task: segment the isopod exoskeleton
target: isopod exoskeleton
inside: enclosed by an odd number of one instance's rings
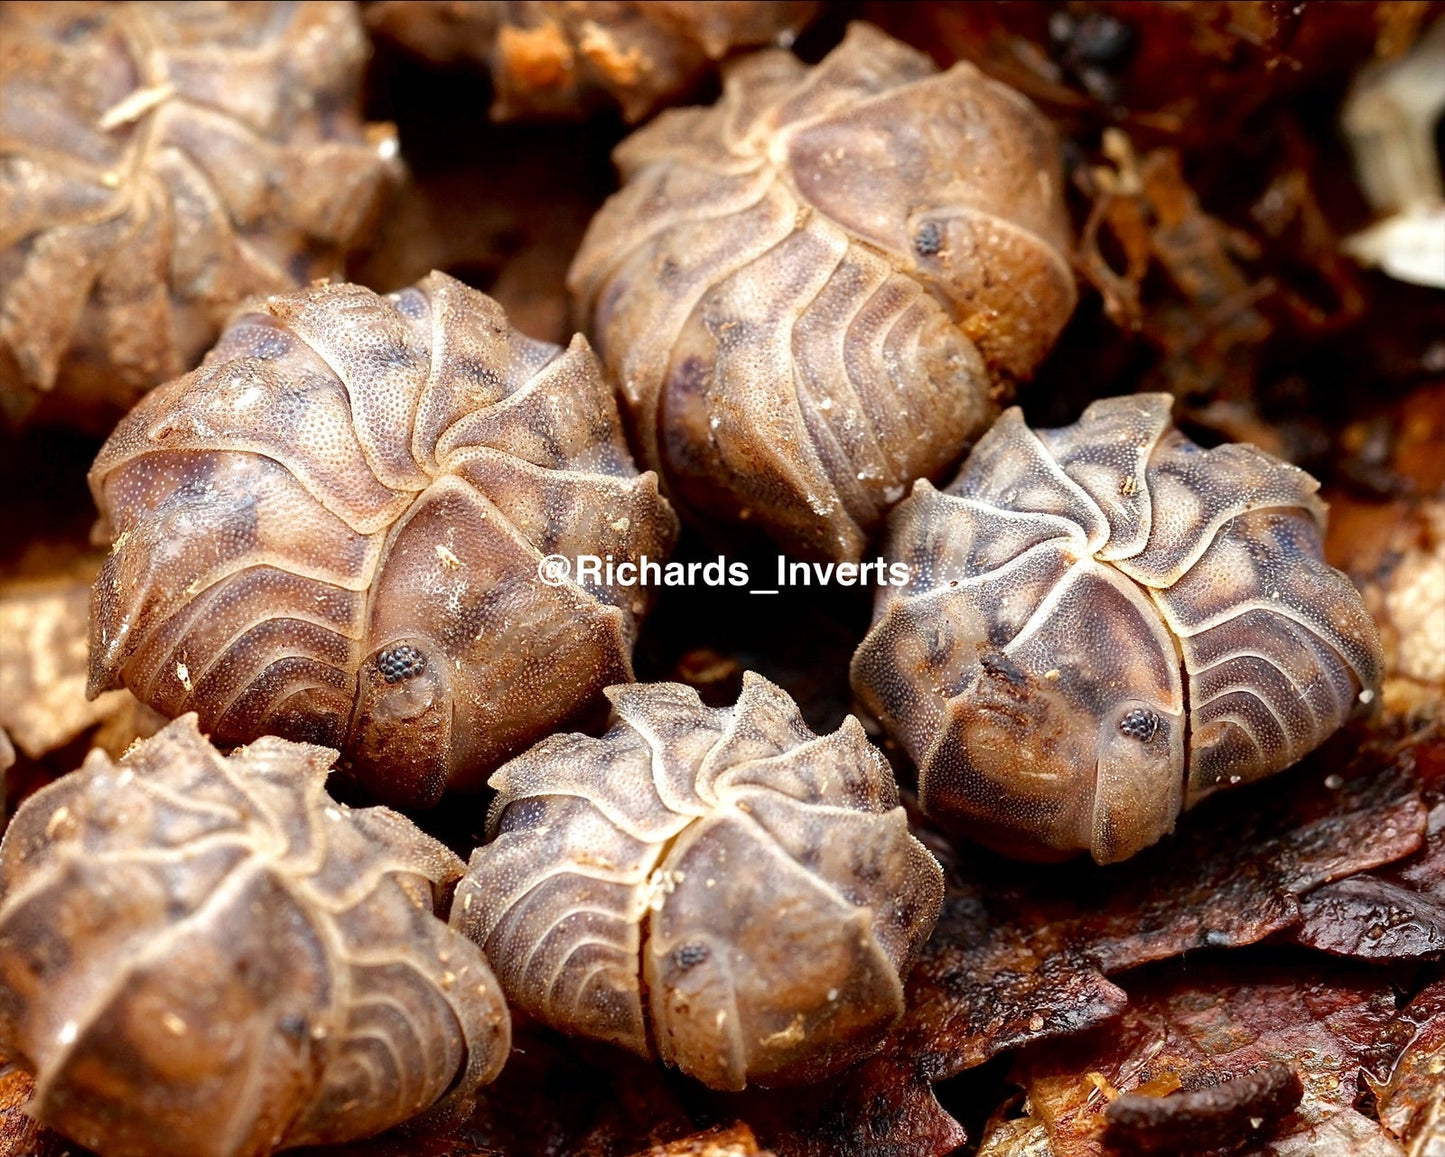
[[[673,544],[677,522],[651,474],[638,475],[627,451],[610,387],[581,337],[564,350],[513,331],[496,301],[435,272],[412,288],[382,297],[356,285],[326,284],[269,299],[237,319],[199,369],[151,392],[117,428],[90,471],[90,483],[111,549],[92,596],[91,691],[123,685],[166,716],[194,710],[219,744],[244,743],[264,733],[332,746],[379,799],[418,805],[434,803],[446,785],[479,788],[496,765],[558,727],[606,718],[605,686],[632,678],[631,649],[648,591],[581,568],[554,585],[538,573],[546,555],[662,559]]]
[[[208,743],[189,714],[114,761],[97,749],[77,770],[31,796],[18,810],[0,844],[0,1048],[35,1072],[35,1091],[27,1111],[105,1157],[264,1157],[278,1149],[364,1138],[428,1111],[445,1114],[499,1074],[510,1050],[510,1014],[482,953],[441,918],[463,864],[447,848],[386,807],[350,809],[329,798],[324,785],[336,751],[265,737],[226,759]]]
[[[1171,426],[1169,395],[1146,394],[1097,401],[1072,426],[1034,432],[1015,408],[1003,415],[943,492],[922,481],[891,518],[886,554],[911,568],[908,586],[879,588],[872,628],[852,660],[854,691],[918,764],[920,800],[927,813],[1010,854],[1049,859],[1088,849],[1100,863],[1124,859],[1172,830],[1177,814],[1219,788],[1255,780],[1287,767],[1319,744],[1377,691],[1382,663],[1377,631],[1353,585],[1321,559],[1325,509],[1312,476],[1247,444],[1205,450]]]
[[[851,561],[914,480],[946,470],[997,413],[997,401],[1042,360],[1073,309],[1075,294],[1058,143],[1048,122],[1023,97],[964,63],[941,73],[925,56],[866,25],[853,25],[842,45],[812,69],[781,49],[754,54],[728,70],[724,94],[714,107],[668,111],[622,143],[614,155],[625,184],[595,216],[568,279],[603,360],[619,381],[643,462],[659,472],[682,509],[706,521],[752,520],[792,552]]]
[[[937,921],[943,894],[940,865],[910,833],[891,771],[852,716],[830,736],[815,736],[784,691],[750,671],[734,708],[708,709],[694,690],[675,683],[613,687],[614,724],[605,736],[555,735],[498,770],[488,826],[492,841],[475,852],[452,909],[452,924],[482,945],[513,1005],[563,1031],[611,1042],[669,1064],[717,1089],[817,1081],[875,1050],[904,1007],[903,977]]]

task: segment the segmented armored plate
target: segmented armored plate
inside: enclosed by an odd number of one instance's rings
[[[615,402],[584,339],[564,350],[516,333],[495,301],[443,275],[434,273],[414,287],[383,297],[356,285],[323,285],[272,298],[234,323],[200,369],[151,392],[116,430],[91,469],[90,484],[113,547],[93,590],[91,636],[91,692],[122,684],[165,715],[195,710],[218,742],[233,745],[266,733],[339,747],[350,769],[382,800],[433,803],[446,784],[480,787],[498,763],[560,726],[606,715],[603,687],[632,678],[630,655],[646,592],[584,576],[550,586],[537,573],[546,554],[665,558],[677,525],[651,474],[638,476],[623,441]]]
[[[944,471],[996,414],[996,401],[1041,361],[1071,312],[1075,301],[1058,145],[1049,124],[1023,97],[964,63],[940,73],[925,56],[866,25],[853,25],[841,46],[812,69],[780,49],[751,55],[728,70],[724,95],[713,107],[669,111],[619,145],[615,155],[625,186],[597,213],[568,279],[602,357],[621,385],[644,463],[658,471],[684,510],[710,521],[750,520],[799,554],[856,560],[868,536],[915,479]]]
[[[339,272],[346,253],[362,240],[388,189],[400,175],[394,129],[361,120],[360,87],[368,47],[355,6],[343,3],[8,3],[0,7],[0,408],[19,419],[55,389],[46,420],[109,426],[144,390],[194,367],[233,310],[247,296],[284,291]]]
[[[851,716],[834,734],[819,738],[807,728],[786,692],[749,672],[736,707],[710,710],[687,686],[662,684],[613,688],[616,723],[603,738],[556,735],[504,766],[491,781],[499,792],[488,822],[493,841],[475,852],[453,907],[452,924],[483,945],[511,1002],[550,1025],[659,1058],[717,1089],[817,1080],[870,1052],[903,1009],[902,977],[937,920],[942,897],[942,871],[910,833],[891,772]]]
[[[510,1051],[510,1019],[503,997],[479,949],[439,919],[447,888],[462,872],[462,861],[403,817],[384,808],[351,810],[334,802],[323,788],[335,751],[267,737],[226,760],[206,741],[188,714],[116,762],[94,750],[83,767],[30,797],[16,813],[0,849],[0,1048],[37,1074],[28,1112],[106,1157],[259,1157],[280,1148],[366,1137],[432,1108],[442,1113],[498,1074]]]
[[[1033,432],[1016,408],[1004,414],[942,493],[923,481],[890,521],[887,553],[912,568],[907,588],[880,588],[873,627],[852,661],[854,690],[918,763],[924,810],[1012,854],[1049,856],[1089,849],[1101,863],[1124,858],[1171,831],[1176,814],[1216,789],[1273,774],[1312,750],[1376,692],[1381,662],[1377,631],[1350,581],[1322,561],[1323,506],[1310,475],[1251,446],[1235,444],[1204,450],[1171,426],[1169,395],[1149,394],[1098,401],[1071,427]]]

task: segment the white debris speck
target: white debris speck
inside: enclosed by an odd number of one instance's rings
[[[98,119],[97,126],[102,132],[108,132],[138,120],[174,95],[175,90],[169,83],[136,89],[107,111]]]
[[[193,688],[188,667],[185,663],[178,661],[176,665],[176,674],[178,679],[186,691],[191,692]]]
[[[441,544],[436,544],[435,549],[438,558],[442,565],[450,569],[454,569],[459,568],[462,564],[460,559],[447,547]]]
[[[649,878],[647,886],[647,905],[654,912],[661,911],[666,899],[675,889],[677,884],[683,877],[680,873],[659,868],[654,871]]]
[[[1445,201],[1441,204],[1414,205],[1340,241],[1340,248],[1365,266],[1378,266],[1397,281],[1445,290],[1445,239]]]
[[[786,1047],[794,1045],[801,1041],[805,1036],[804,1018],[800,1012],[792,1020],[786,1028],[762,1038],[759,1043],[767,1047]]]

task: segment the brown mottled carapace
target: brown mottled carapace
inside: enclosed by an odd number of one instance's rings
[[[514,332],[496,302],[444,275],[432,274],[415,287],[382,297],[360,286],[331,284],[269,299],[235,321],[200,369],[151,392],[117,429],[91,469],[91,486],[112,551],[97,580],[92,601],[91,691],[122,685],[168,716],[194,710],[218,743],[234,745],[267,733],[337,747],[350,770],[380,799],[417,805],[433,804],[446,785],[479,788],[496,765],[558,727],[606,717],[602,688],[632,678],[631,650],[646,591],[583,578],[548,586],[537,565],[548,554],[665,558],[676,535],[676,520],[651,474],[638,475],[626,450],[612,393],[583,338],[564,350]]]
[[[333,801],[323,787],[336,751],[267,737],[223,759],[188,714],[116,761],[94,750],[81,768],[34,794],[18,810],[0,847],[0,1049],[36,1074],[29,1113],[105,1157],[263,1157],[281,1148],[365,1138],[424,1112],[445,1115],[498,1075],[510,1052],[510,1015],[482,952],[444,923],[447,894],[464,867],[457,857],[402,816],[382,807],[351,810]]]
[[[143,391],[194,367],[238,304],[251,295],[281,292],[339,273],[346,254],[363,240],[400,171],[394,129],[362,122],[360,90],[368,46],[355,5],[311,0],[300,3],[6,3],[0,6],[0,412],[17,421],[36,409],[48,421],[108,429]]]
[[[724,95],[714,107],[668,111],[621,144],[614,155],[625,184],[593,220],[568,279],[602,357],[620,384],[644,463],[659,472],[682,508],[708,521],[753,520],[786,548],[806,556],[857,560],[869,536],[916,478],[939,475],[995,417],[998,400],[1041,361],[1073,309],[1075,299],[1058,143],[1048,123],[1023,97],[962,63],[941,74],[925,56],[866,25],[853,25],[842,45],[813,69],[779,50],[754,54],[728,69]]]
[[[489,817],[490,843],[476,851],[453,904],[451,923],[484,947],[511,1002],[548,1025],[658,1058],[716,1089],[800,1083],[828,1077],[876,1049],[905,1006],[902,979],[937,920],[943,893],[940,866],[910,833],[891,772],[852,716],[831,736],[810,732],[787,693],[750,671],[734,708],[708,709],[691,688],[666,683],[611,688],[615,723],[606,736],[556,735],[504,766],[491,780],[498,793]]]
[[[487,67],[494,86],[494,119],[579,118],[613,105],[628,122],[640,122],[662,105],[683,100],[715,71],[716,62],[737,49],[789,42],[821,7],[811,0],[730,0],[726,3],[692,0],[379,0],[366,6],[365,18],[373,33],[398,43],[436,65],[450,66],[466,61]]]
[[[1321,559],[1325,509],[1310,475],[1251,446],[1231,443],[1206,451],[1172,427],[1169,395],[1145,394],[1094,402],[1073,426],[1034,432],[1016,408],[1002,415],[943,492],[922,481],[890,519],[887,556],[910,566],[909,586],[880,588],[872,628],[852,660],[854,691],[918,764],[920,800],[927,813],[1009,854],[1051,859],[1088,849],[1100,863],[1124,859],[1171,831],[1178,813],[1217,789],[1271,775],[1311,751],[1377,692],[1382,664],[1377,631],[1353,585]]]

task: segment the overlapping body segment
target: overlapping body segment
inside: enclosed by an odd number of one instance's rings
[[[840,48],[811,70],[784,51],[758,53],[729,70],[723,98],[712,108],[673,110],[622,143],[615,154],[625,185],[595,217],[568,278],[602,354],[621,385],[644,462],[658,470],[684,507],[708,520],[753,518],[782,544],[803,554],[856,560],[868,536],[916,478],[938,474],[996,413],[996,399],[1041,360],[1075,303],[1057,147],[1047,124],[1025,100],[964,63],[940,74],[926,57],[865,25],[854,25]]]
[[[1324,510],[1313,479],[1297,468],[1242,444],[1203,450],[1170,426],[1167,395],[1142,395],[1095,402],[1074,426],[1035,433],[1013,409],[982,439],[955,481],[943,493],[922,482],[892,518],[888,553],[911,566],[909,587],[880,591],[873,627],[853,660],[854,689],[918,762],[924,808],[1006,850],[1047,857],[1088,849],[1102,862],[1122,859],[1171,831],[1176,814],[1217,788],[1260,778],[1293,763],[1332,733],[1379,684],[1380,644],[1354,587],[1321,559]]]
[[[516,333],[493,300],[437,273],[415,287],[383,298],[356,285],[323,285],[267,301],[262,311],[240,318],[200,369],[149,394],[109,440],[91,471],[92,489],[113,548],[94,589],[91,690],[123,684],[169,715],[195,709],[220,743],[238,743],[266,733],[342,747],[352,768],[384,799],[432,802],[446,784],[478,786],[498,763],[551,729],[600,708],[602,687],[631,678],[630,648],[645,601],[633,590],[591,581],[552,587],[537,579],[538,560],[549,553],[665,557],[677,525],[652,476],[635,474],[608,386],[582,338],[565,351]]]
[[[710,710],[691,689],[670,683],[612,688],[616,723],[603,739],[556,735],[504,766],[491,781],[498,791],[488,824],[493,841],[475,853],[453,909],[453,923],[485,948],[513,1002],[549,1024],[657,1057],[717,1089],[816,1080],[867,1054],[902,1010],[902,977],[938,917],[942,873],[925,849],[910,836],[889,770],[852,719],[831,736],[814,736],[785,692],[750,673],[736,708]]]

